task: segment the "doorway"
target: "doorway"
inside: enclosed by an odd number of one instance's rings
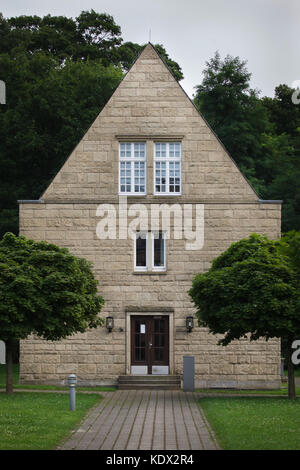
[[[131,316],[131,374],[164,375],[169,374],[169,315],[141,316],[135,316]]]

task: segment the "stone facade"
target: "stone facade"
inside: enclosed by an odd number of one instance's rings
[[[152,45],[148,44],[109,101],[61,169],[39,201],[20,201],[20,233],[35,240],[46,240],[67,248],[74,254],[92,261],[95,275],[99,282],[99,289],[106,302],[100,316],[112,315],[116,323],[111,334],[103,327],[57,342],[48,342],[33,338],[22,341],[20,356],[22,383],[64,383],[69,373],[76,373],[80,382],[84,384],[116,383],[118,376],[130,373],[130,319],[132,315],[168,315],[170,320],[170,373],[182,374],[183,355],[193,355],[195,359],[196,385],[203,387],[225,387],[266,388],[277,387],[280,382],[280,345],[278,340],[250,342],[246,340],[235,342],[226,347],[217,346],[217,338],[196,325],[191,333],[186,333],[185,322],[186,316],[195,313],[187,292],[196,273],[205,271],[210,267],[211,261],[232,243],[254,232],[265,234],[273,239],[280,238],[281,204],[275,201],[261,201],[217,138],[157,54]],[[171,238],[166,241],[167,267],[166,272],[134,272],[134,242],[131,238],[101,239],[97,236],[97,227],[100,220],[98,208],[101,204],[114,205],[116,213],[116,233],[120,233],[124,212],[120,213],[119,200],[119,143],[128,142],[146,142],[147,195],[143,196],[127,196],[127,205],[142,204],[148,209],[162,204],[177,205],[183,210],[184,205],[200,206],[204,212],[204,243],[199,250],[186,250],[186,240],[173,238],[174,222],[171,217]],[[180,141],[182,146],[181,174],[182,178],[182,190],[179,196],[155,196],[154,191],[154,141]],[[127,214],[128,223],[135,219]]]

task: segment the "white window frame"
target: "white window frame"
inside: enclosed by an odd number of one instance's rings
[[[155,232],[140,232],[136,232],[134,239],[134,272],[166,272],[166,263],[167,257],[166,248],[167,250],[166,243],[166,232],[159,231],[163,234],[164,246],[164,266],[154,266],[154,246]],[[137,266],[136,262],[137,260],[136,246],[137,236],[141,234],[139,233],[143,233],[146,239],[146,266]]]
[[[146,195],[147,191],[147,157],[146,152],[147,146],[145,141],[141,142],[137,141],[135,142],[119,142],[119,195],[127,195],[142,196]],[[142,192],[135,192],[135,162],[144,162],[144,186],[145,190]],[[131,178],[130,184],[131,190],[129,191],[121,191],[121,167],[123,162],[129,162],[130,164],[131,174],[130,178]],[[143,144],[145,151],[144,157],[135,157],[135,144]],[[130,145],[130,156],[121,156],[121,144]]]
[[[136,246],[137,240],[137,235],[140,235],[141,232],[136,232],[134,239],[134,271],[139,272],[146,272],[148,271],[149,261],[149,257],[148,253],[149,249],[148,237],[149,233],[147,232],[143,232],[144,237],[145,235],[146,241],[146,266],[137,266],[136,262],[137,260]]]
[[[181,164],[182,156],[182,142],[177,141],[173,141],[165,142],[155,141],[154,144],[154,170],[153,174],[154,186],[153,191],[154,189],[154,195],[159,196],[180,196],[182,193],[182,168]],[[166,162],[166,191],[160,192],[156,190],[156,162]],[[180,179],[180,192],[170,192],[170,163],[179,163]],[[170,156],[170,144],[180,144],[180,156]],[[162,144],[166,145],[166,156],[162,157],[162,156],[157,157],[156,152],[157,144]]]
[[[164,260],[163,266],[155,266],[154,263],[154,248],[155,232],[151,232],[151,240],[152,262],[152,271],[166,271],[166,233],[161,231],[158,233],[162,233],[162,237],[164,246]]]

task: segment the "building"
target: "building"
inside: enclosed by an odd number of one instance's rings
[[[187,317],[194,315],[194,309],[187,292],[196,273],[208,270],[212,260],[232,243],[254,232],[265,234],[273,239],[280,238],[281,205],[279,201],[261,201],[220,142],[158,55],[150,42],[144,49],[111,98],[67,160],[39,201],[20,201],[20,233],[35,240],[44,240],[69,248],[72,253],[92,261],[100,292],[107,301],[100,315],[113,318],[114,324],[111,332],[105,326],[58,342],[49,342],[30,337],[20,343],[20,379],[22,383],[64,383],[69,373],[75,373],[82,384],[115,384],[122,375],[147,374],[171,375],[182,374],[183,356],[188,355],[195,357],[195,384],[199,387],[222,387],[267,388],[278,387],[280,383],[280,344],[278,340],[250,342],[246,339],[232,343],[225,348],[217,345],[217,338],[194,322],[194,328],[188,333],[186,326]]]

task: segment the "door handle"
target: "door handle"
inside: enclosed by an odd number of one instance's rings
[[[152,343],[149,343],[149,347],[151,348],[152,347]]]

